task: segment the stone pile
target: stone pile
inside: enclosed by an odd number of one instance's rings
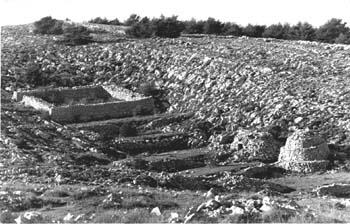
[[[277,164],[282,167],[288,170],[299,172],[312,172],[324,170],[326,169],[329,163],[328,158],[330,151],[326,142],[321,138],[314,133],[307,129],[303,130],[298,130],[293,133],[287,140],[286,145],[282,147]]]
[[[194,207],[190,208],[188,212],[184,218],[184,223],[195,221],[200,222],[204,220],[210,220],[210,218],[219,218],[233,222],[260,222],[265,220],[268,216],[274,212],[279,211],[286,217],[290,217],[301,213],[304,209],[293,200],[288,200],[284,199],[274,200],[271,198],[266,196],[258,195],[256,197],[235,199],[228,197],[216,195],[207,201],[201,204],[196,208]]]
[[[238,130],[234,136],[232,142],[227,144],[220,144],[224,140],[213,139],[213,142],[210,146],[213,152],[217,155],[217,159],[220,164],[228,164],[234,162],[244,162],[259,161],[267,163],[276,162],[278,158],[280,147],[282,146],[280,142],[274,139],[274,137],[269,133],[264,131],[246,130]]]

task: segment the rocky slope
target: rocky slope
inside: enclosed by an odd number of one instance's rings
[[[212,38],[189,39],[191,38],[169,39],[127,40],[121,43],[93,44],[85,46],[69,47],[53,43],[54,37],[33,36],[24,29],[17,31],[5,27],[2,32],[2,88],[11,87],[13,78],[19,79],[18,86],[25,87],[20,74],[25,73],[24,68],[32,63],[38,64],[43,75],[54,85],[83,85],[92,83],[115,82],[135,89],[141,82],[154,82],[160,87],[169,91],[170,111],[183,112],[196,111],[196,119],[209,121],[213,126],[213,132],[231,132],[240,128],[265,127],[283,120],[290,129],[301,127],[319,129],[320,133],[331,141],[349,142],[348,136],[350,127],[349,118],[349,99],[350,51],[349,46],[342,46],[317,43],[241,38],[234,39]]]
[[[125,198],[129,191],[138,191],[136,198],[140,197],[153,203],[137,202],[135,207],[155,207],[160,203],[150,191],[155,189],[166,192],[166,198],[189,197],[204,200],[195,191],[206,191],[212,188],[217,190],[216,195],[223,195],[200,205],[201,209],[188,208],[195,205],[175,200],[178,205],[167,205],[168,212],[177,207],[181,207],[177,221],[203,221],[203,212],[215,221],[232,213],[244,216],[240,221],[264,221],[261,206],[284,208],[289,202],[263,203],[263,196],[284,194],[288,197],[312,197],[312,187],[335,181],[348,182],[350,133],[350,98],[350,46],[317,43],[246,38],[222,38],[216,37],[136,40],[132,39],[116,39],[107,43],[95,43],[83,46],[65,46],[54,42],[60,37],[32,35],[29,25],[1,28],[1,102],[0,181],[3,185],[1,189],[0,206],[9,209],[0,212],[1,217],[13,217],[8,212],[20,212],[48,205],[61,208],[67,204],[86,213],[86,218],[75,220],[93,222],[100,221],[92,218],[92,213],[83,209],[84,199],[88,200],[91,210],[100,209],[106,201],[108,209],[130,209]],[[166,91],[170,106],[167,112],[175,115],[170,117],[159,115],[147,118],[136,118],[92,124],[91,130],[78,130],[79,125],[65,126],[49,120],[38,112],[22,106],[10,100],[13,91],[19,89],[31,89],[27,78],[33,66],[38,79],[46,86],[72,86],[107,83],[115,83],[136,91],[141,83],[152,82]],[[297,184],[299,177],[306,181],[314,176],[285,176],[284,171],[259,162],[269,163],[277,160],[280,146],[284,146],[288,133],[307,128],[321,136],[327,143],[333,156],[331,166],[337,174],[332,180],[329,173],[323,179],[322,172],[316,182],[309,186],[303,183]],[[123,159],[131,155],[120,149],[123,140],[108,135],[108,140],[92,130],[103,129],[106,125],[115,127],[125,122],[140,123],[139,129],[150,135],[160,133],[185,133],[189,135],[188,148],[195,148],[181,153],[177,152]],[[62,186],[68,193],[55,201],[45,195],[50,191],[57,191],[57,186]],[[255,200],[239,199],[245,191],[262,194]],[[293,203],[291,216],[308,210],[301,209]],[[141,137],[141,140],[127,139],[126,144],[149,140]],[[23,185],[29,187],[20,194],[14,193]],[[219,156],[225,166],[215,166]],[[127,193],[116,193],[119,188],[128,188]],[[80,185],[89,186],[86,193],[80,189]],[[233,192],[235,200],[224,198]],[[180,112],[192,114],[182,119]],[[249,219],[250,215],[258,215],[257,219]],[[58,220],[65,221],[58,211]],[[231,158],[225,158],[228,149]],[[24,200],[29,194],[30,202]],[[17,208],[13,202],[21,204]],[[72,221],[71,214],[67,219]],[[349,209],[347,204],[343,209]]]

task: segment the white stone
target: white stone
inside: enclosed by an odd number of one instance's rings
[[[228,210],[232,211],[231,215],[243,215],[245,211],[244,210],[243,208],[233,205],[228,209]]]
[[[41,221],[43,219],[41,213],[39,212],[32,211],[30,212],[25,212],[23,215],[24,218],[30,221],[35,222]]]
[[[298,124],[299,123],[303,120],[303,117],[296,117],[298,118],[294,119],[294,123]]]
[[[160,216],[161,215],[161,211],[160,211],[159,207],[156,207],[152,209],[151,214],[153,214],[157,216]]]
[[[171,212],[169,219],[170,224],[171,223],[178,222],[179,218],[179,214],[175,212]]]
[[[68,213],[63,219],[63,221],[67,222],[71,222],[73,219],[74,215],[73,215],[70,213]]]

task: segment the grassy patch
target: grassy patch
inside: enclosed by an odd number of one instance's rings
[[[166,222],[166,217],[164,216],[157,216],[150,213],[149,209],[142,208],[139,208],[135,209],[122,211],[118,210],[110,210],[99,214],[91,221],[94,223],[149,223]]]

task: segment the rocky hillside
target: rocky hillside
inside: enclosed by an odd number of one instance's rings
[[[24,28],[20,30],[5,26],[2,30],[2,89],[15,90],[13,79],[18,79],[17,87],[27,88],[21,74],[25,74],[25,68],[34,63],[40,66],[41,76],[51,84],[62,86],[84,85],[94,83],[114,82],[135,89],[142,82],[154,82],[161,88],[168,90],[171,107],[168,111],[177,112],[196,112],[196,119],[209,121],[213,127],[212,133],[232,132],[239,128],[266,127],[283,121],[290,129],[304,127],[319,129],[321,133],[331,141],[339,141],[350,142],[348,138],[350,129],[349,116],[349,99],[350,51],[349,46],[333,45],[317,43],[244,38],[205,38],[193,39],[189,38],[171,39],[128,40],[118,43],[94,44],[74,47],[62,46],[54,42],[55,37],[45,36],[34,36]]]
[[[118,37],[82,46],[68,46],[57,43],[61,36],[38,36],[31,32],[31,25],[1,27],[1,123],[0,156],[0,222],[13,222],[16,217],[24,222],[201,222],[329,222],[350,221],[348,200],[333,199],[325,202],[317,196],[349,197],[350,137],[350,46],[296,41],[285,41],[270,39],[206,37],[183,37],[176,39],[131,39]],[[74,86],[113,83],[135,91],[144,83],[153,83],[165,92],[170,106],[164,114],[64,125],[52,121],[41,113],[11,100],[12,91],[41,87]],[[302,175],[285,170],[273,163],[279,159],[289,165],[289,158],[303,158],[302,164],[310,164],[314,160],[325,165],[318,174]],[[122,138],[117,135],[124,124],[136,125],[138,136]],[[317,138],[299,138],[296,129],[306,129],[306,133],[316,133]],[[293,132],[297,143],[291,138],[285,147],[286,138]],[[326,210],[332,218],[322,218]],[[285,153],[278,157],[282,145]]]

